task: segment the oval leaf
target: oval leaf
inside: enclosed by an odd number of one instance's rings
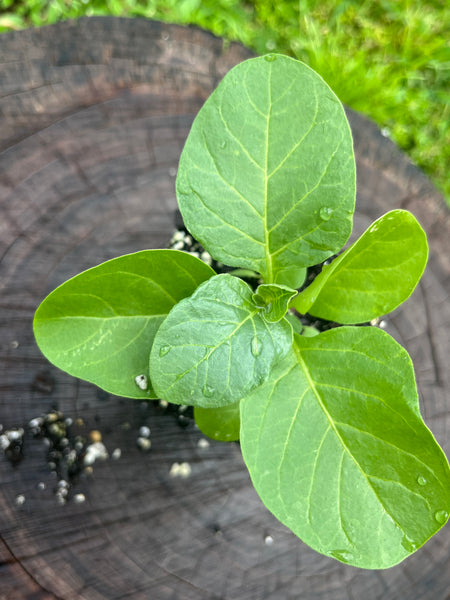
[[[269,380],[241,401],[241,448],[254,485],[264,503],[275,516],[315,550],[354,566],[375,569],[391,567],[420,547],[446,523],[450,509],[450,470],[445,456],[420,416],[412,363],[406,351],[386,333],[376,328],[341,327],[309,339],[296,335],[293,350],[273,371]]]
[[[428,247],[425,233],[413,215],[406,210],[394,210],[381,217],[351,246],[329,265],[325,266],[312,284],[293,301],[295,308],[303,314],[307,312],[316,317],[345,324],[363,323],[392,311],[411,295],[425,268],[428,255]]]
[[[200,430],[206,435],[212,439],[220,441],[230,442],[239,440],[240,430],[240,402],[217,408],[204,408],[197,405],[194,409],[194,415],[196,423]]]
[[[266,322],[259,308],[252,303],[252,290],[245,282],[230,275],[216,275],[197,289],[195,293],[175,306],[161,326],[155,338],[150,359],[150,369],[152,382],[159,397],[173,403],[207,407],[216,407],[234,403],[254,387],[266,380],[273,365],[288,352],[292,344],[292,328],[285,319],[275,323]]]
[[[51,293],[42,303],[36,312],[34,320],[34,333],[39,348],[52,363],[72,375],[86,380],[113,394],[134,398],[156,398],[150,384],[148,369],[148,358],[156,331],[171,309],[177,302],[193,293],[199,284],[216,274],[211,268],[198,259],[186,253],[173,250],[146,250],[111,260],[86,271],[67,281]],[[138,376],[143,376],[138,381],[140,385],[134,380]]]
[[[286,56],[271,55],[245,61],[230,71],[205,103],[195,120],[181,156],[177,179],[177,197],[184,222],[191,232],[216,259],[233,266],[247,267],[261,273],[266,283],[292,284],[292,277],[277,276],[277,272],[287,273],[286,266],[304,267],[319,263],[343,246],[351,233],[355,196],[355,166],[350,129],[341,103],[321,77],[304,64]]]

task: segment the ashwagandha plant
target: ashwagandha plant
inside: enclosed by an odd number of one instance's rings
[[[411,213],[396,209],[381,217],[355,242],[322,270],[310,286],[299,293],[308,267],[325,261],[343,247],[351,232],[355,198],[355,165],[351,134],[342,105],[322,79],[303,63],[276,54],[244,61],[229,72],[204,105],[195,120],[181,156],[176,186],[179,206],[187,228],[215,259],[238,269],[236,273],[216,274],[210,266],[188,253],[167,249],[148,250],[110,260],[63,283],[42,302],[35,315],[34,330],[38,346],[51,362],[71,374],[91,382],[115,395],[193,405],[199,428],[217,439],[240,439],[243,456],[255,488],[268,509],[307,544],[323,554],[358,567],[377,569],[393,566],[418,549],[447,522],[450,509],[450,473],[447,459],[421,418],[412,362],[406,350],[380,328],[357,326],[389,312],[409,297],[425,269],[428,251],[425,233]],[[344,325],[316,335],[302,325],[291,309]],[[235,274],[250,270],[259,274],[263,283],[255,290]]]

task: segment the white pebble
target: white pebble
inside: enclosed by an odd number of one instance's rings
[[[192,245],[193,243],[193,239],[190,235],[186,235],[185,239],[185,243],[188,245]]]
[[[385,320],[381,320],[379,323],[379,327],[383,329],[386,328],[387,324]]]
[[[159,406],[164,409],[166,409],[168,406],[168,402],[164,400],[160,400],[159,402]]]
[[[203,438],[202,438],[198,440],[197,446],[200,448],[208,448],[210,445],[209,441],[207,439]]]
[[[190,464],[186,462],[182,462],[184,463],[181,463],[179,469],[179,473],[180,477],[185,478],[186,478],[190,476],[192,471]]]
[[[22,438],[24,433],[23,429],[19,429],[21,430],[11,430],[6,432],[6,434],[9,440],[12,441],[16,441]]]
[[[4,450],[8,449],[10,445],[10,441],[7,436],[7,435],[2,434],[4,435],[0,435],[0,447],[3,451]]]
[[[30,420],[29,424],[28,424],[30,428],[35,429],[40,428],[43,423],[43,419],[42,417],[38,417],[31,420]]]
[[[186,462],[182,462],[184,463],[173,463],[170,470],[169,474],[171,477],[175,477],[186,478],[190,476],[192,470],[190,464]]]
[[[269,535],[267,535],[264,539],[264,541],[265,545],[269,546],[273,545],[274,541],[273,537]]]
[[[150,449],[151,447],[151,442],[148,438],[144,437],[138,437],[136,443],[139,448],[144,451],[146,451]]]
[[[42,491],[46,489],[46,484],[43,482],[39,482],[37,486],[37,489]]]
[[[141,426],[139,430],[139,435],[140,437],[149,438],[150,436],[151,431],[149,427],[147,426]]]
[[[70,427],[73,423],[73,419],[69,417],[65,419],[65,424]]]
[[[176,231],[172,237],[171,242],[172,243],[179,241],[183,241],[185,235],[183,231]]]
[[[96,442],[89,445],[86,450],[86,453],[83,460],[85,466],[91,465],[97,460],[104,460],[108,458],[108,453],[105,446],[102,442]]]
[[[22,506],[25,502],[25,495],[21,494],[16,496],[15,502],[17,506]]]
[[[170,469],[169,474],[172,477],[177,477],[179,473],[179,467],[180,467],[179,463],[176,462],[172,464]]]
[[[147,378],[145,374],[141,374],[135,377],[135,382],[138,387],[143,391],[147,390],[148,386],[148,382]]]
[[[181,413],[185,412],[188,408],[188,405],[180,405],[178,409],[178,412]]]
[[[210,254],[208,252],[204,251],[205,252],[202,252],[200,256],[201,260],[209,265],[213,264],[212,263],[212,258]]]
[[[74,495],[73,499],[76,504],[80,504],[84,502],[85,502],[86,499],[84,494],[80,493]]]
[[[121,455],[121,450],[120,448],[116,448],[112,453],[111,458],[112,456],[112,459],[116,460],[120,459]]]
[[[182,250],[184,246],[184,242],[182,241],[178,241],[173,244],[172,249],[178,250]]]
[[[197,258],[200,258],[200,254],[199,253],[195,251],[193,251],[189,252],[190,255]]]

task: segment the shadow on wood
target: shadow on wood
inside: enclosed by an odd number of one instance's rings
[[[194,116],[225,72],[251,54],[239,45],[229,45],[200,30],[138,20],[95,18],[0,36],[0,153],[0,421],[4,428],[25,427],[24,459],[15,466],[0,456],[0,600],[96,599],[209,600],[307,599],[363,600],[445,600],[450,586],[448,531],[443,531],[417,553],[397,567],[381,572],[360,571],[314,553],[266,512],[252,488],[237,445],[216,443],[201,447],[199,430],[179,428],[176,415],[152,405],[107,396],[51,367],[39,353],[32,336],[32,314],[45,295],[70,276],[110,258],[140,249],[166,246],[172,234],[177,161]],[[430,262],[421,284],[407,303],[387,319],[387,330],[408,349],[416,365],[423,415],[448,455],[450,450],[449,373],[449,211],[426,178],[365,118],[349,110],[358,167],[358,208],[354,231],[359,234],[372,220],[396,206],[410,209],[428,231],[431,250]],[[86,502],[58,504],[45,446],[26,429],[29,420],[56,407],[86,431],[101,430],[107,450],[121,449],[121,458],[95,464],[92,476],[78,479],[71,493],[85,494]],[[152,450],[146,454],[136,447],[138,429],[144,424],[152,428]],[[188,460],[193,472],[187,480],[169,477],[171,464]]]

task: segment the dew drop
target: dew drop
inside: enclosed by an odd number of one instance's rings
[[[332,209],[329,207],[321,207],[319,211],[319,214],[320,218],[324,221],[328,221],[331,217],[333,213],[333,209]]]
[[[418,476],[417,478],[417,482],[420,486],[424,486],[428,483],[427,482],[426,478],[422,476]]]
[[[405,535],[402,540],[402,545],[407,551],[411,553],[415,551],[417,548],[417,544],[407,536]]]
[[[252,339],[251,346],[251,351],[254,357],[258,357],[261,354],[262,350],[262,343],[263,342],[259,341],[256,337]]]
[[[167,355],[170,350],[170,346],[168,345],[162,345],[159,352],[160,357]]]
[[[347,563],[351,561],[354,557],[354,555],[350,552],[344,549],[339,549],[337,550],[332,550],[330,553],[334,558],[342,562]]]
[[[266,54],[264,57],[264,59],[268,62],[274,62],[277,58],[278,57],[274,54]]]
[[[225,148],[227,144],[226,141],[223,141],[219,144],[221,149],[224,149]]]
[[[448,512],[444,510],[439,510],[441,511],[437,511],[434,516],[436,521],[441,524],[444,524],[446,521],[448,517]]]
[[[208,398],[212,397],[214,393],[214,388],[209,385],[205,385],[202,390],[203,395]]]

